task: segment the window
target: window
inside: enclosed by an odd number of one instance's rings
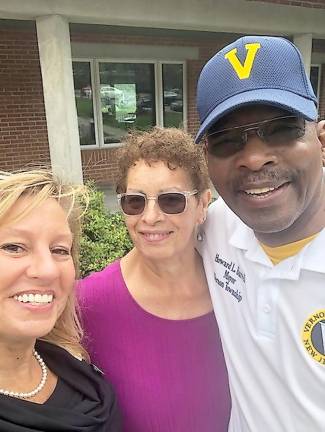
[[[83,61],[73,62],[73,72],[75,96],[78,118],[78,123],[80,142],[81,145],[96,145],[94,113],[93,102],[93,86],[91,80],[91,66],[90,62]]]
[[[316,96],[319,100],[320,81],[321,73],[321,65],[311,65],[310,72],[310,78],[313,89]]]
[[[90,60],[84,61],[75,60],[73,64],[74,86],[81,146],[90,146],[97,147],[118,145],[129,129],[147,130],[155,125],[170,127],[182,127],[184,123],[184,111],[185,107],[183,90],[184,74],[184,63],[176,62],[171,63],[154,61],[150,62],[139,62]]]
[[[124,136],[128,129],[133,128],[144,130],[150,128],[155,125],[156,121],[155,105],[154,64],[132,63],[99,63],[100,93],[100,98],[103,128],[104,144],[116,143]]]
[[[163,98],[163,123],[165,127],[181,127],[183,123],[183,110],[184,106],[183,99],[183,64],[162,64]]]

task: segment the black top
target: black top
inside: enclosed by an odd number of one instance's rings
[[[120,419],[115,398],[111,387],[104,379],[101,372],[94,366],[75,358],[65,350],[56,346],[39,340],[36,345],[37,350],[43,358],[47,366],[59,377],[55,390],[44,404],[37,404],[30,401],[0,395],[0,432],[117,432],[121,432]]]
[[[67,383],[62,378],[58,377],[57,384],[53,392],[45,403],[47,405],[54,406],[52,407],[58,406],[56,407],[64,406],[68,409],[74,409],[79,404],[83,401],[84,397],[80,392],[74,389]]]

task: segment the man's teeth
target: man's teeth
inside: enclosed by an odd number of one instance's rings
[[[21,295],[16,295],[15,294],[14,299],[24,303],[44,304],[51,303],[53,300],[53,294],[23,294]]]
[[[255,195],[264,194],[272,191],[276,189],[277,188],[272,187],[268,188],[266,187],[264,188],[260,188],[245,190],[245,193],[253,195],[253,194]]]

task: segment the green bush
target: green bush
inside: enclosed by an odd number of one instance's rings
[[[90,204],[84,217],[82,231],[80,246],[81,251],[80,256],[80,272],[83,277],[94,271],[98,271],[104,268],[107,264],[124,255],[133,247],[123,220],[123,215],[119,212],[113,213],[106,210],[104,203],[104,193],[96,190],[93,184],[88,184],[90,191]]]

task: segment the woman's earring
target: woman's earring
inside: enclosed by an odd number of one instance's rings
[[[200,229],[202,224],[205,222],[206,216],[207,215],[204,215],[200,224],[198,228],[197,235],[197,241],[202,242],[203,240],[203,235]]]

